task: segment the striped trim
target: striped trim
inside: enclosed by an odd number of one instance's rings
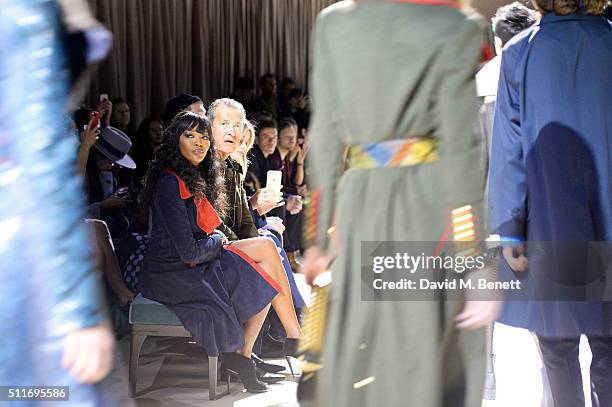
[[[127,153],[128,152],[123,152],[118,149],[111,144],[105,139],[103,137],[99,137],[96,142],[99,146],[106,150],[108,150],[106,151],[115,157],[110,159],[114,160],[112,161],[117,161],[122,159]]]
[[[282,293],[282,290],[280,286],[277,282],[273,280],[271,276],[262,269],[252,258],[242,251],[233,246],[234,245],[229,244],[224,246],[225,249],[233,253],[234,253],[240,257],[245,261],[258,273],[265,279],[267,283],[273,287],[278,293]]]
[[[347,168],[368,169],[386,167],[399,167],[416,165],[433,162],[439,158],[437,152],[439,141],[432,137],[409,137],[411,138],[380,141],[350,146],[347,155]]]

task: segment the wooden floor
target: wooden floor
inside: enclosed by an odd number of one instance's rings
[[[147,338],[141,354],[136,393],[134,401],[127,397],[127,360],[129,344],[127,338],[119,342],[119,353],[116,358],[116,367],[109,377],[103,383],[104,392],[109,400],[108,406],[143,407],[213,407],[297,407],[296,396],[297,383],[292,378],[288,368],[280,374],[286,374],[287,379],[278,384],[270,385],[268,392],[255,395],[244,392],[242,384],[232,383],[230,387],[231,393],[214,402],[208,400],[207,360],[203,358],[194,344],[190,344],[186,338]],[[287,362],[281,359],[272,362],[287,366]],[[293,363],[297,369],[298,362]]]

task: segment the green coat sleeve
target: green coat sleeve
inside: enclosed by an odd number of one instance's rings
[[[309,156],[309,162],[315,194],[318,198],[318,208],[314,208],[312,222],[316,222],[316,231],[315,244],[324,249],[328,249],[329,242],[327,230],[332,226],[337,182],[343,170],[345,144],[342,138],[343,127],[334,113],[337,109],[339,102],[334,85],[335,81],[333,73],[329,63],[330,53],[326,46],[325,21],[325,12],[318,17],[314,37],[311,87],[313,106],[313,117],[310,130],[310,134],[312,146]]]
[[[449,41],[440,61],[441,73],[441,82],[436,100],[437,136],[440,140],[440,161],[442,177],[440,179],[441,185],[433,186],[440,189],[440,198],[447,211],[466,205],[473,205],[477,220],[481,219],[484,190],[484,173],[482,169],[481,138],[478,126],[478,106],[475,87],[475,76],[482,57],[482,47],[485,36],[484,29],[478,16],[464,21]],[[482,230],[483,225],[476,223],[477,229]]]
[[[236,209],[241,211],[241,222],[238,237],[242,239],[258,237],[258,231],[254,224],[253,219],[251,213],[249,209],[248,202],[245,190],[241,183],[238,186],[241,196],[240,202],[241,206]]]
[[[232,241],[239,240],[238,236],[235,234],[233,230],[224,223],[222,223],[218,228],[219,230],[225,234],[228,239],[228,240]]]

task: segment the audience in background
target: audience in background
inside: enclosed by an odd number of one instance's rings
[[[231,98],[237,101],[243,105],[247,113],[252,113],[254,108],[255,95],[254,86],[254,82],[252,78],[248,77],[240,77],[236,82],[235,89],[231,96]]]
[[[305,157],[304,150],[297,144],[297,136],[298,128],[296,123],[291,117],[280,121],[278,128],[278,140],[277,149],[282,175],[283,192],[287,198],[286,216],[284,220],[287,230],[284,246],[292,266],[294,272],[298,272],[302,265],[297,261],[297,256],[302,249],[302,231],[303,225],[302,198],[298,193],[298,187],[302,186],[304,181],[304,161]]]
[[[103,220],[107,223],[112,236],[116,241],[126,237],[130,226],[130,218],[129,214],[131,202],[129,197],[130,191],[128,187],[122,186],[118,183],[117,174],[120,168],[135,169],[136,165],[132,158],[127,154],[132,145],[128,136],[118,129],[113,127],[106,127],[97,134],[92,134],[91,129],[86,129],[82,134],[82,140],[78,154],[78,170],[84,177],[88,203],[88,217]],[[83,127],[89,116],[90,110],[83,108],[74,113],[76,128]]]
[[[296,84],[293,78],[289,77],[286,77],[281,80],[278,93],[278,101],[281,111],[285,110],[285,106],[288,98],[291,91],[296,88]]]
[[[264,111],[266,112],[275,119],[278,119],[281,111],[277,98],[277,81],[275,75],[271,73],[269,73],[262,76],[259,81],[260,89],[260,96],[255,100],[254,109],[257,111]]]
[[[250,199],[252,203],[252,215],[260,236],[266,236],[272,239],[278,248],[283,262],[283,266],[292,290],[292,296],[298,316],[305,303],[297,287],[288,256],[283,248],[282,237],[286,229],[281,218],[274,216],[265,216],[273,209],[282,209],[283,202],[279,206],[272,191],[257,188]],[[272,310],[266,320],[260,341],[255,345],[255,353],[259,353],[264,348],[268,351],[272,349],[282,351],[284,339],[286,336],[279,319]],[[256,135],[255,129],[250,122],[246,121],[239,146],[230,157],[240,166],[243,177],[248,177],[248,152],[253,146]],[[268,376],[265,380],[276,380]]]
[[[173,120],[176,115],[182,111],[188,111],[204,115],[207,113],[200,97],[188,94],[180,94],[171,98],[166,101],[163,118],[163,119],[167,126]]]
[[[112,112],[110,120],[110,125],[120,130],[124,133],[128,135],[132,140],[132,128],[130,127],[131,121],[131,111],[127,101],[120,97],[112,99]]]
[[[116,211],[121,211],[128,207],[126,198],[111,193],[98,202],[91,202],[95,198],[90,194],[90,203],[85,221],[89,227],[93,243],[93,251],[97,268],[103,275],[107,303],[116,334],[120,337],[126,333],[128,328],[126,307],[135,295],[124,282],[110,231],[106,223],[101,218],[106,217],[120,216],[112,213]],[[93,175],[94,167],[107,168],[102,162],[109,159],[103,153],[107,151],[99,146],[106,141],[109,131],[117,130],[107,127],[101,133],[95,119],[90,116],[91,110],[80,108],[74,115],[75,127],[84,129],[80,134],[80,144],[77,159],[77,173],[86,179],[86,190],[90,192],[94,184],[102,188],[100,181],[96,184]],[[106,181],[112,181],[112,175],[105,177],[99,176]],[[130,164],[127,158],[123,163]]]
[[[266,175],[269,170],[279,170],[280,166],[276,151],[278,140],[278,134],[277,123],[272,117],[263,117],[259,119],[257,126],[257,132],[255,140],[255,144],[251,150],[249,156],[250,164],[248,172],[256,182],[257,188],[266,187]]]
[[[222,368],[224,374],[237,373],[248,392],[264,392],[268,387],[257,378],[255,363],[251,357],[252,349],[271,304],[278,314],[290,338],[300,338],[302,334],[292,302],[291,291],[276,248],[271,240],[259,237],[233,242],[229,246],[225,235],[217,229],[221,224],[220,214],[226,212],[227,199],[222,187],[224,181],[222,171],[211,147],[215,134],[205,116],[184,111],[172,121],[167,131],[164,145],[157,155],[146,176],[146,183],[141,202],[151,207],[152,232],[139,285],[145,295],[170,307],[199,344],[205,348],[208,355],[223,353]],[[242,135],[244,112],[235,110],[239,106],[223,102],[211,105],[210,113],[217,121],[218,142],[224,143]],[[220,158],[228,159],[229,142],[223,146]]]
[[[135,189],[140,190],[142,180],[147,170],[149,162],[154,158],[154,154],[161,146],[163,142],[164,123],[162,119],[157,117],[148,117],[141,122],[137,130],[135,140],[135,145],[133,149],[132,155],[137,166],[133,173],[133,184]]]
[[[301,134],[303,130],[308,128],[310,117],[310,104],[309,97],[299,88],[295,88],[290,91],[283,106],[283,110],[281,114],[283,118],[289,117],[296,121],[298,128],[298,134]]]

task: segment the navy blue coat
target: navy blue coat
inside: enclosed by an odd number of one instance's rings
[[[244,323],[270,303],[280,290],[279,286],[247,256],[231,246],[223,246],[219,234],[208,235],[198,226],[196,206],[193,197],[183,199],[180,194],[178,179],[169,173],[163,173],[154,187],[151,206],[152,226],[150,241],[145,254],[143,269],[139,276],[139,288],[145,297],[162,303],[173,310],[196,341],[204,347],[208,355],[215,356],[220,352],[234,352],[244,345]]]
[[[493,133],[489,201],[491,232],[527,241],[528,272],[515,275],[502,260],[500,270],[502,279],[521,279],[524,290],[509,293],[500,321],[512,325],[529,329],[543,336],[570,337],[583,333],[593,335],[610,335],[610,304],[602,301],[601,292],[606,283],[603,269],[609,262],[609,254],[596,252],[610,240],[612,236],[612,35],[610,23],[602,17],[577,14],[561,16],[550,13],[544,16],[541,22],[515,37],[504,49]]]

